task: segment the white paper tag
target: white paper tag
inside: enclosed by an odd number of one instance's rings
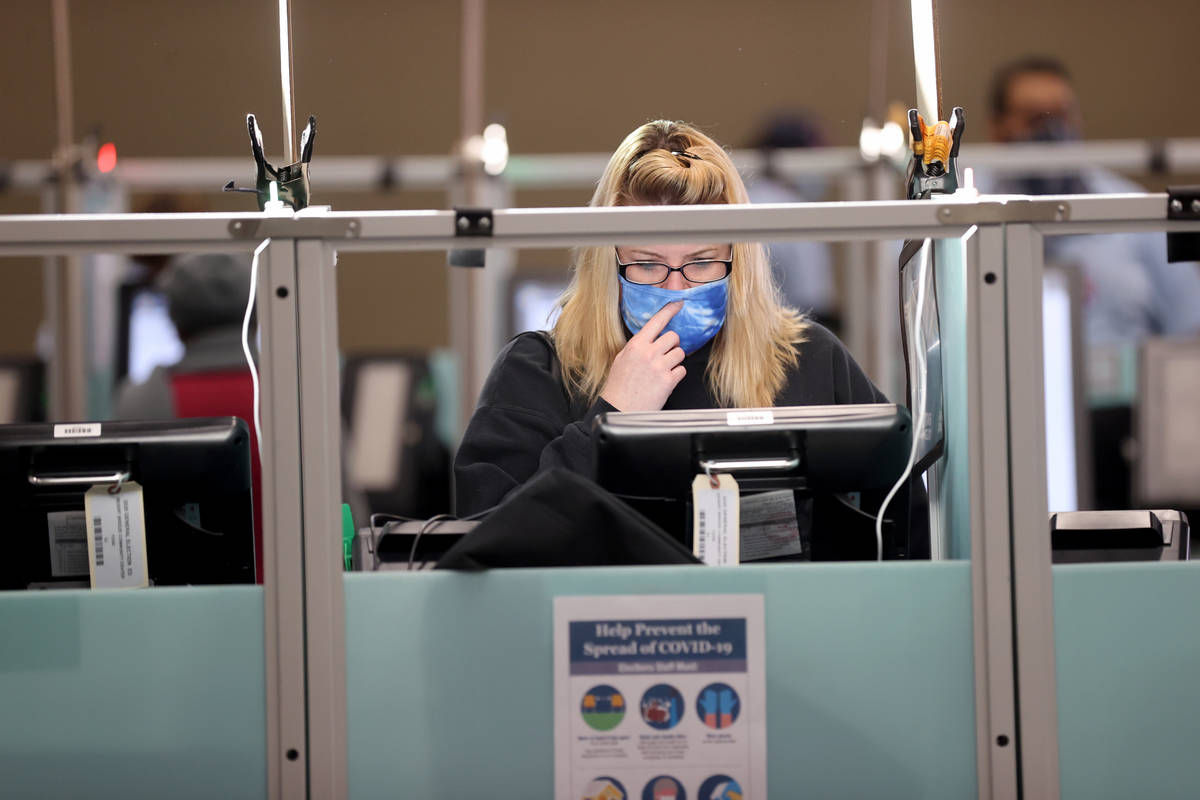
[[[773,411],[769,409],[761,409],[757,410],[740,410],[727,412],[727,425],[734,426],[738,426],[772,424],[774,422]]]
[[[87,544],[86,514],[82,510],[47,512],[51,574],[55,577],[84,575],[89,573],[89,552]]]
[[[739,564],[739,490],[735,479],[730,474],[718,474],[718,488],[712,488],[708,475],[700,474],[693,480],[693,511],[694,553],[704,564],[714,566]]]
[[[794,493],[788,489],[743,496],[740,503],[741,525],[741,556],[743,561],[747,561],[800,554],[802,550]]]
[[[112,487],[105,485],[93,486],[85,495],[85,504],[90,578],[92,588],[132,588],[148,586],[143,497],[142,487],[134,482],[124,482],[117,493],[109,493]]]
[[[97,437],[101,436],[101,423],[67,423],[67,424],[54,424],[54,438],[74,438]]]

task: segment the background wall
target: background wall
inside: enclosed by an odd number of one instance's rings
[[[729,146],[745,146],[762,116],[773,108],[811,108],[823,118],[832,144],[855,144],[873,81],[882,81],[886,99],[911,104],[914,98],[908,4],[902,0],[496,0],[487,7],[486,104],[488,116],[506,124],[514,153],[610,151],[634,125],[654,116],[689,119]],[[251,167],[242,116],[251,110],[260,117],[269,152],[280,153],[282,136],[273,0],[74,0],[70,3],[76,129],[117,142],[121,156],[246,156],[246,175],[214,175],[209,209],[248,210],[247,198],[217,191],[229,177],[249,178]],[[1200,4],[1193,0],[1149,0],[1133,11],[1119,0],[939,0],[944,97],[947,105],[964,105],[968,117],[967,143],[985,138],[987,81],[996,65],[1025,53],[1046,52],[1062,57],[1073,68],[1090,138],[1200,136],[1200,108],[1186,88],[1194,71],[1194,35],[1200,29]],[[313,200],[336,208],[441,208],[447,203],[435,193],[336,195],[321,192],[320,162],[323,155],[449,153],[458,131],[460,3],[433,0],[293,0],[297,116],[317,114]],[[344,257],[339,270],[343,345],[356,351],[446,344],[446,280],[443,254]],[[50,0],[5,0],[0,28],[0,73],[8,114],[0,138],[0,159],[49,158],[55,140]],[[41,302],[38,262],[6,263],[6,290],[0,304],[0,352],[31,352]],[[886,73],[869,76],[871,14],[885,8],[888,14]],[[584,204],[589,193],[523,193],[518,204]],[[560,251],[523,254],[522,269],[559,269],[566,257]],[[39,211],[39,198],[0,193],[0,213]]]

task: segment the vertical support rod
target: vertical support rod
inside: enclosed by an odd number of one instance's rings
[[[73,95],[68,0],[53,0],[52,5],[55,79],[57,144],[59,158],[66,158],[74,143]]]
[[[293,164],[297,159],[295,129],[294,100],[294,70],[293,66],[290,0],[278,0],[280,66],[281,76],[282,109],[284,126],[285,146],[284,152],[286,164]]]
[[[1007,320],[1007,346],[1011,492],[1013,599],[1019,694],[1019,752],[1024,796],[1057,800],[1060,790],[1057,721],[1052,558],[1049,534],[1046,465],[1046,445],[1042,333],[1043,259],[1043,237],[1028,224],[1005,225]]]
[[[303,522],[302,512],[301,433],[297,340],[295,241],[275,238],[260,256],[256,304],[262,347],[260,360],[262,475],[265,634],[266,654],[268,796],[272,800],[307,797],[308,748],[306,718]]]
[[[502,345],[509,337],[506,327],[509,317],[504,312],[504,302],[516,260],[516,251],[510,248],[493,248],[487,250],[485,269],[469,270],[468,276],[472,283],[472,298],[474,303],[472,347],[474,371],[471,377],[472,387],[469,398],[473,406],[486,379],[492,364]],[[501,176],[489,176],[480,182],[478,198],[481,205],[490,208],[506,208],[512,204],[512,194],[508,182]]]
[[[1015,800],[1018,796],[1016,693],[1014,669],[1010,543],[1008,398],[1004,365],[1005,275],[1003,232],[997,225],[973,228],[963,237],[967,287],[967,388],[972,590],[974,644],[978,795],[993,800]]]
[[[86,316],[81,257],[64,255],[46,259],[45,290],[47,319],[53,332],[53,346],[49,366],[49,413],[52,420],[83,420],[87,414],[86,351],[85,320]],[[52,0],[52,15],[54,57],[57,143],[54,159],[57,169],[57,188],[53,210],[58,213],[78,212],[78,188],[75,183],[75,139],[73,109],[73,88],[68,0]]]
[[[843,300],[842,316],[844,321],[843,338],[848,348],[874,381],[878,378],[870,358],[871,328],[871,299],[872,271],[868,263],[868,242],[861,240],[852,240],[841,245],[845,260],[847,286],[842,294]],[[867,200],[867,167],[846,171],[841,178],[840,200],[850,202]]]
[[[310,798],[343,800],[348,794],[345,629],[341,528],[341,447],[335,260],[334,249],[322,240],[302,239],[296,243],[297,271],[298,356],[300,367],[300,421],[304,434],[301,445],[304,551],[305,619]]]
[[[467,140],[482,133],[484,113],[485,0],[462,0],[462,22],[460,46],[460,92],[459,171],[456,184],[451,190],[451,205],[478,206],[482,199],[482,167],[467,154]],[[457,430],[461,432],[472,414],[482,383],[478,375],[487,368],[477,346],[479,320],[476,315],[481,298],[481,278],[467,269],[451,268],[448,279],[450,318],[450,344],[458,357],[459,401]]]
[[[889,398],[903,397],[904,387],[902,344],[900,340],[898,258],[901,248],[900,241],[877,240],[869,243],[873,276],[872,307],[870,314],[872,329],[872,377]],[[893,200],[898,198],[895,175],[883,161],[868,166],[869,200]]]
[[[462,0],[462,34],[460,56],[460,138],[463,143],[470,137],[481,133],[483,128],[484,108],[485,20],[485,0]]]

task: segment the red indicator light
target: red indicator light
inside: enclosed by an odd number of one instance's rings
[[[117,151],[114,143],[109,142],[102,145],[97,152],[97,168],[102,173],[108,173],[115,169],[117,162]]]

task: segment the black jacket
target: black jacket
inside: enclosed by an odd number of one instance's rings
[[[518,335],[501,352],[482,390],[480,401],[464,435],[454,463],[456,513],[463,518],[497,505],[506,495],[539,472],[562,466],[589,477],[595,476],[590,424],[599,412],[617,410],[601,398],[589,407],[572,401],[562,380],[557,357],[545,333],[528,332]],[[797,346],[798,359],[774,405],[784,406],[887,402],[885,396],[873,385],[843,345],[830,331],[816,323],[810,323],[805,341]],[[686,374],[667,400],[664,409],[693,409],[718,407],[704,379],[712,342],[684,359]]]

